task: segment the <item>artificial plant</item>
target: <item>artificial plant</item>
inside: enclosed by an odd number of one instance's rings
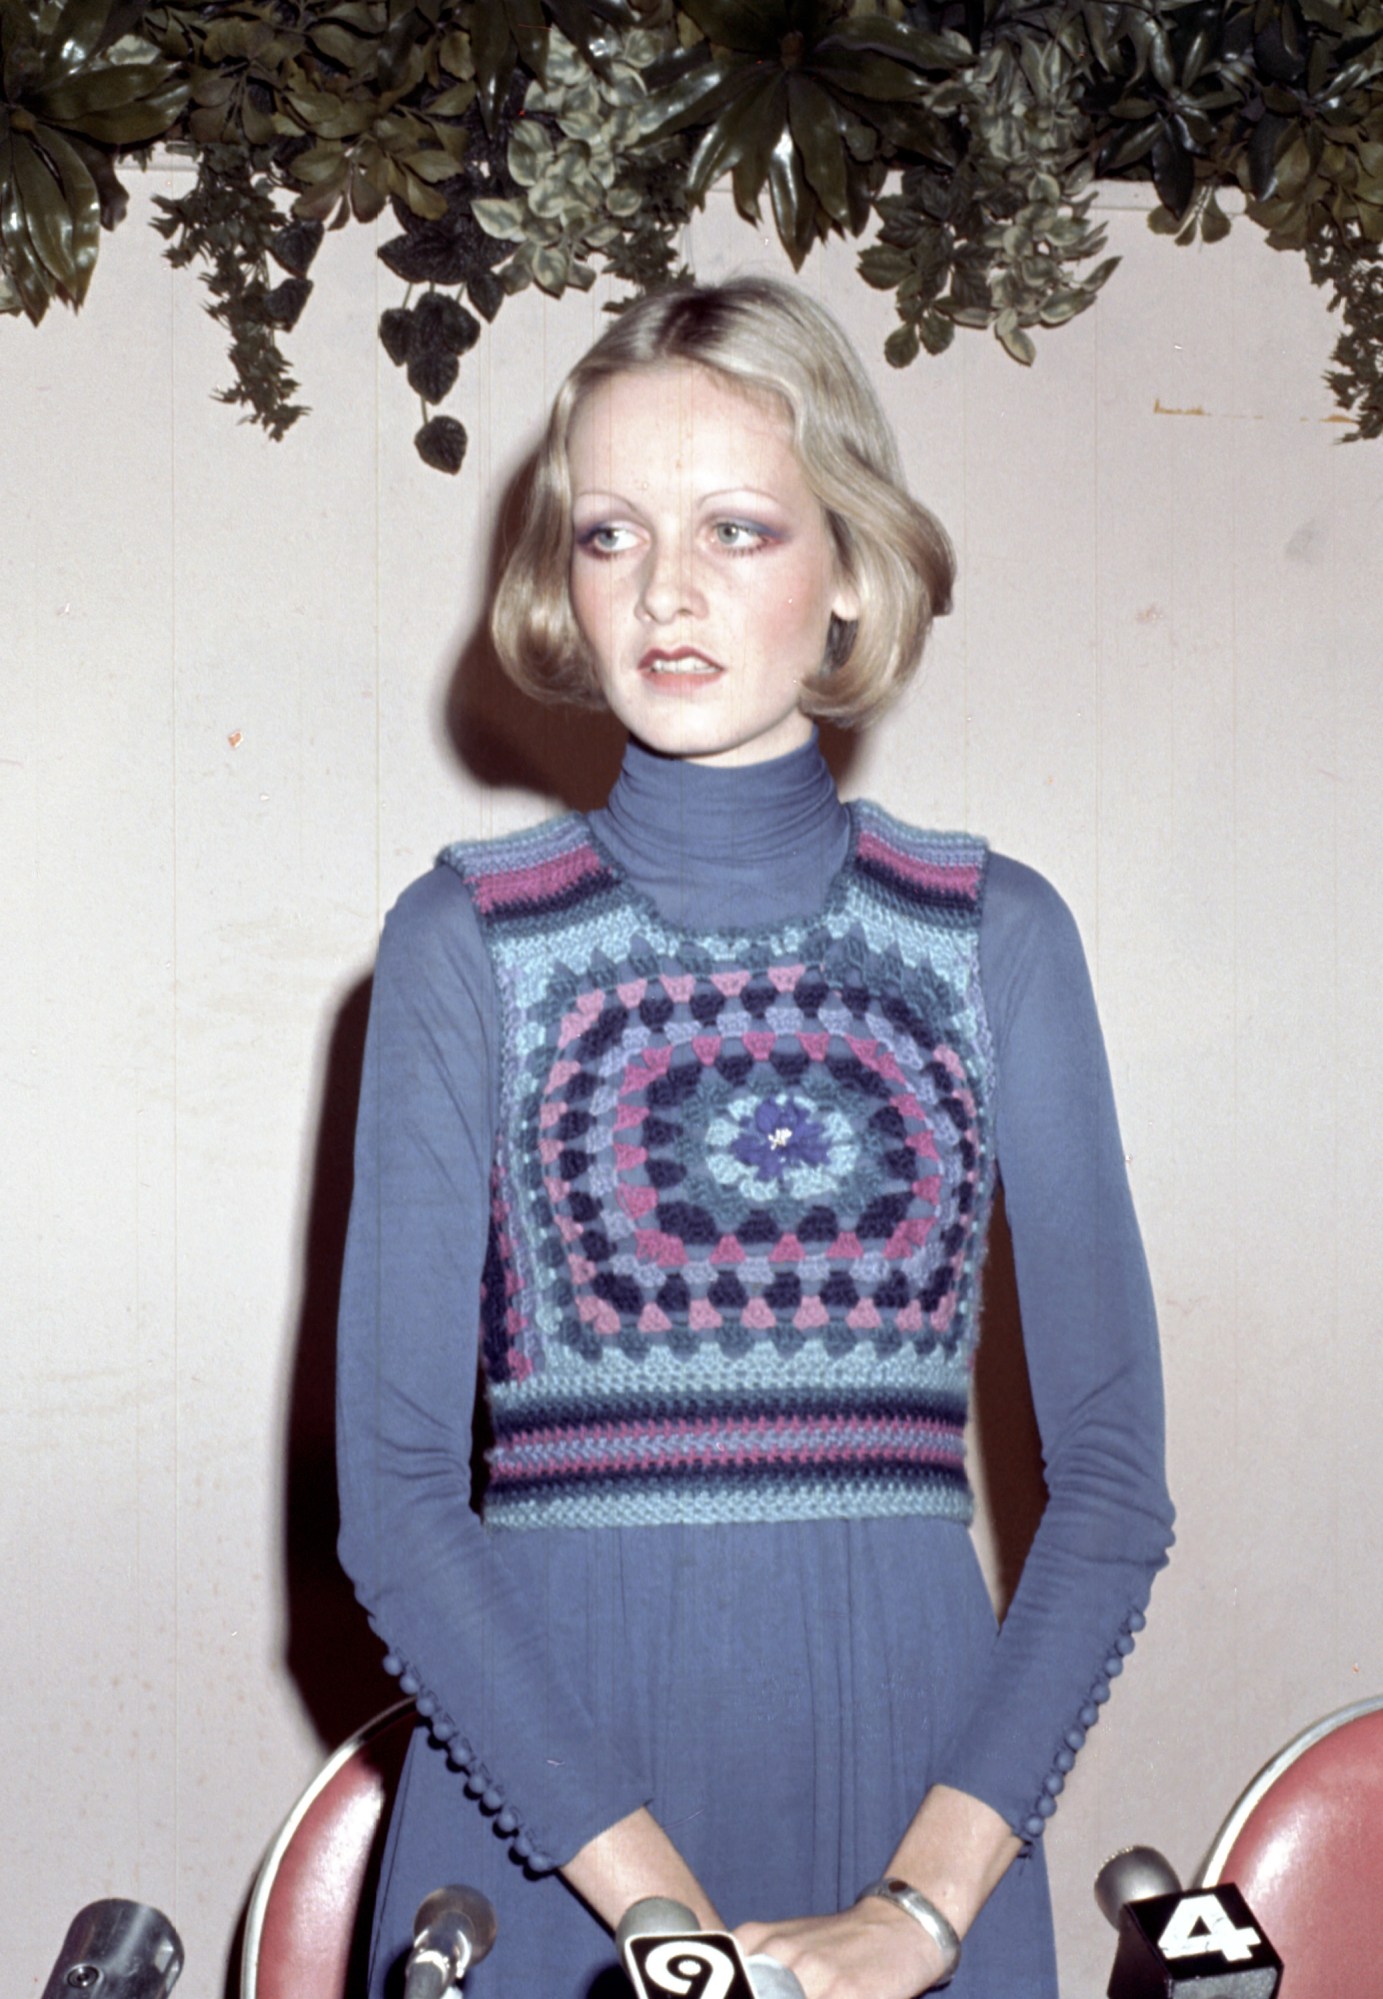
[[[278,342],[306,306],[323,231],[390,213],[399,230],[378,251],[405,289],[382,317],[379,337],[423,406],[417,446],[428,463],[455,472],[467,446],[463,427],[442,409],[464,356],[510,295],[532,283],[554,296],[608,273],[640,292],[679,276],[678,239],[688,215],[722,175],[749,222],[767,205],[794,266],[832,233],[867,238],[858,262],[864,282],[893,293],[899,321],[885,348],[895,366],[947,347],[957,328],[989,329],[1019,363],[1035,359],[1033,332],[1086,310],[1114,268],[1090,212],[1095,178],[1151,180],[1159,199],[1150,225],[1180,241],[1220,239],[1231,225],[1217,197],[1232,186],[1274,248],[1299,252],[1344,322],[1328,379],[1358,438],[1383,431],[1383,0],[656,0],[56,0],[0,0],[0,309],[41,320],[53,297],[77,307],[91,284],[100,235],[125,212],[118,166],[160,140],[192,154],[197,179],[156,218],[175,264],[198,264],[229,336],[234,383],[222,394],[279,437],[303,412]]]

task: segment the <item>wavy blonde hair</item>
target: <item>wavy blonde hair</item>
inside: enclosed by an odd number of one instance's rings
[[[491,616],[491,632],[502,666],[521,688],[540,698],[603,706],[591,655],[570,606],[569,579],[572,539],[568,439],[576,411],[598,385],[624,372],[686,362],[711,370],[751,396],[771,399],[788,414],[793,442],[807,480],[826,514],[842,569],[859,597],[859,617],[846,624],[833,617],[821,672],[803,684],[802,711],[851,726],[868,721],[893,699],[917,668],[933,617],[949,610],[956,566],[950,541],[939,521],[907,492],[894,440],[858,357],[830,313],[787,282],[746,276],[716,286],[678,286],[647,296],[626,309],[569,373],[556,397],[537,456],[525,516],[517,539],[505,559]]]

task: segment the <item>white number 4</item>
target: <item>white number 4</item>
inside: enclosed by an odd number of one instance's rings
[[[1186,1895],[1175,1907],[1159,1940],[1159,1949],[1169,1961],[1215,1953],[1228,1962],[1239,1962],[1248,1958],[1261,1940],[1259,1933],[1250,1926],[1237,1927],[1214,1893]]]

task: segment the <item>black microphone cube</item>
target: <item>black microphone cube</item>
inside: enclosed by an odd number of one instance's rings
[[[1199,1890],[1161,1895],[1125,1904],[1120,1914],[1118,1948],[1108,1990],[1108,1999],[1274,1999],[1282,1976],[1283,1963],[1235,1885],[1227,1883]]]
[[[664,1999],[664,1995],[685,1995],[685,1999],[750,1999],[756,1999],[755,1989],[735,1937],[719,1932],[689,1931],[682,1935],[633,1935],[625,1945],[626,1967],[640,1999]]]

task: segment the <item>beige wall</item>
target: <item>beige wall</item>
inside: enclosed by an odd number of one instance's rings
[[[324,1746],[389,1694],[330,1558],[329,1354],[363,989],[382,912],[443,840],[537,817],[567,738],[456,671],[473,646],[493,509],[550,388],[600,323],[594,299],[515,302],[462,373],[472,458],[455,483],[424,471],[410,451],[417,408],[373,340],[376,312],[399,296],[364,230],[327,239],[320,290],[291,346],[314,415],[277,448],[208,398],[227,365],[194,283],[170,275],[144,222],[167,171],[140,182],[81,319],[0,326],[4,533],[0,538],[0,905],[4,942],[0,1267],[5,1332],[1,1965],[10,1992],[38,1992],[75,1908],[103,1893],[159,1902],[184,1932],[189,1999],[218,1994],[258,1853]],[[889,307],[852,280],[849,248],[813,262],[805,278],[850,322],[887,399],[917,484],[956,533],[963,587],[916,696],[857,756],[847,780],[915,819],[968,824],[1052,874],[1078,912],[1093,962],[1164,1325],[1180,1545],[1140,1647],[1050,1831],[1066,1991],[1103,1991],[1113,1943],[1088,1892],[1095,1865],[1117,1843],[1147,1838],[1190,1870],[1239,1784],[1299,1724],[1383,1684],[1378,1226],[1383,837],[1383,445],[1340,448],[1321,374],[1333,326],[1295,259],[1275,258],[1246,225],[1218,249],[1180,252],[1150,236],[1137,206],[1106,211],[1124,265],[1097,311],[1044,342],[1031,373],[976,336],[899,376],[877,360]],[[703,273],[777,256],[716,201],[693,246]]]

